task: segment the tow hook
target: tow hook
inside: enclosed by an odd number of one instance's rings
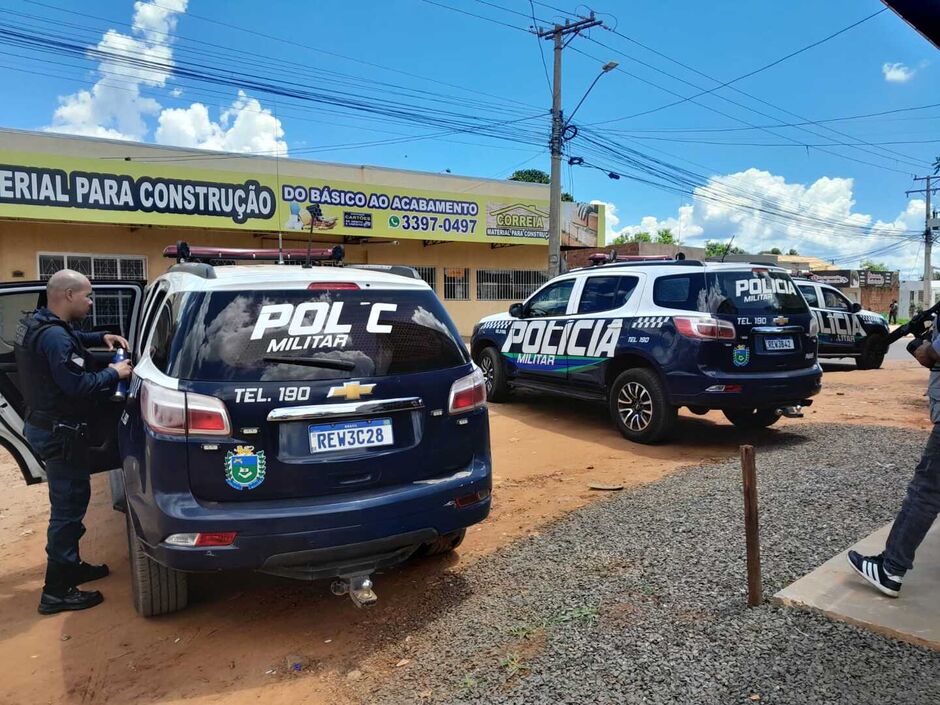
[[[353,602],[358,607],[371,607],[377,602],[378,598],[372,588],[373,584],[370,575],[361,575],[349,578],[341,578],[334,581],[331,585],[331,592],[337,596],[349,595]]]
[[[777,410],[779,414],[788,418],[803,418],[802,406],[798,405],[790,406],[782,407]]]

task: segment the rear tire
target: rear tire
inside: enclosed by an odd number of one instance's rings
[[[615,425],[624,437],[637,443],[650,444],[663,440],[671,434],[676,424],[678,409],[669,403],[664,386],[655,372],[644,368],[635,368],[621,372],[609,389],[609,413]]]
[[[505,401],[508,397],[509,389],[506,379],[506,375],[501,356],[495,347],[487,346],[478,354],[478,363],[486,380],[487,401],[497,403]]]
[[[188,604],[188,583],[186,574],[163,566],[152,559],[142,550],[129,512],[125,512],[131,571],[132,597],[136,611],[144,617],[152,617],[183,610]]]
[[[433,543],[422,545],[415,554],[421,557],[441,555],[454,551],[463,541],[466,534],[466,529],[462,529],[439,536]]]
[[[771,426],[780,418],[775,409],[746,409],[744,410],[725,410],[723,413],[728,420],[737,427],[746,430],[753,430],[765,428]]]
[[[873,335],[868,336],[863,344],[860,356],[855,358],[857,368],[861,370],[879,369],[884,361],[885,353],[885,336],[878,334]]]

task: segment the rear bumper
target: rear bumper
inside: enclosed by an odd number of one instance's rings
[[[204,503],[190,495],[155,494],[156,502],[131,502],[131,511],[146,553],[161,564],[181,571],[205,571],[251,569],[285,574],[302,565],[309,568],[303,577],[324,578],[348,574],[359,567],[372,570],[405,560],[420,544],[484,520],[490,511],[491,469],[490,457],[478,457],[466,467],[452,474],[396,487],[303,500],[229,503]],[[225,547],[181,547],[164,543],[169,534],[233,531],[238,534],[233,545]],[[456,507],[455,498],[485,490],[486,499],[461,508]],[[149,527],[144,536],[141,527]]]
[[[703,371],[698,374],[677,373],[666,377],[671,403],[676,406],[697,406],[713,409],[734,409],[767,408],[775,406],[799,404],[820,392],[822,371],[817,363],[811,367],[781,372],[735,373],[720,371]],[[737,385],[741,387],[741,392],[708,391],[711,387]]]

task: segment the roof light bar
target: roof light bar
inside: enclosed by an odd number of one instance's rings
[[[163,256],[181,261],[229,260],[240,261],[271,261],[278,262],[282,256],[284,261],[297,261],[306,262],[308,255],[308,250],[304,248],[294,248],[281,250],[262,248],[221,248],[198,246],[191,247],[184,242],[180,242],[176,245],[166,247],[163,252]],[[310,261],[342,261],[345,255],[343,245],[337,245],[331,248],[313,248],[309,252]]]

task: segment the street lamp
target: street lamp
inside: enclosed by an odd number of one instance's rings
[[[595,78],[575,108],[569,116],[565,124],[565,128],[569,125],[575,114],[593,88],[604,74],[608,73],[618,67],[618,62],[610,61],[603,66],[600,73]]]

